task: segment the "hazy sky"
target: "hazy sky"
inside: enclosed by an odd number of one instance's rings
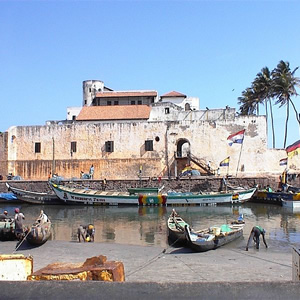
[[[92,79],[102,80],[106,86],[116,90],[130,90],[147,89],[158,91],[159,95],[174,90],[200,99],[200,108],[223,108],[227,105],[238,108],[237,99],[243,90],[250,86],[257,73],[266,66],[273,70],[280,60],[289,61],[292,70],[300,65],[300,17],[300,1],[151,1],[11,1],[0,0],[0,67],[1,112],[0,123],[0,131],[4,131],[15,125],[44,125],[46,120],[66,120],[66,108],[70,106],[82,106],[82,81]],[[285,115],[286,110],[277,106],[274,110],[277,142],[276,147],[283,148],[283,139]],[[299,127],[291,110],[289,132],[287,146],[299,139]],[[300,96],[294,99],[298,109],[300,110]],[[300,77],[300,68],[295,75]],[[264,107],[260,107],[260,112],[264,112]]]

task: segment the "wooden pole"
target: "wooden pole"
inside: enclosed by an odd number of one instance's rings
[[[237,166],[236,174],[236,178],[237,176],[238,170],[241,157],[242,150],[243,146],[243,141],[240,149],[240,151],[239,158]]]

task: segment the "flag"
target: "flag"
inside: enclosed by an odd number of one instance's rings
[[[300,140],[298,140],[298,141],[291,145],[286,148],[286,150],[288,157],[291,157],[298,154],[298,148],[300,148]]]
[[[279,161],[280,166],[282,166],[287,165],[288,159],[289,158],[284,158]]]
[[[229,146],[232,146],[233,143],[237,143],[242,144],[243,142],[245,130],[246,129],[242,130],[229,136],[228,136],[227,140],[229,144]]]
[[[228,157],[226,158],[220,162],[219,166],[222,166],[220,167],[225,166],[229,166],[230,158],[231,157]]]

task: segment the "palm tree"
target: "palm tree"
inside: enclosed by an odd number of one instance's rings
[[[294,104],[290,97],[297,96],[296,87],[300,85],[300,79],[294,76],[295,73],[298,67],[291,71],[290,68],[289,63],[282,60],[278,64],[276,68],[272,72],[272,78],[273,82],[272,93],[273,97],[277,98],[275,104],[279,104],[281,108],[285,104],[287,108],[286,114],[285,131],[284,144],[284,148],[286,147],[287,131],[288,122],[289,118],[289,107],[290,103],[291,103],[295,112],[297,121],[298,121],[300,127],[300,122],[298,113]]]
[[[275,148],[275,139],[274,124],[272,106],[271,100],[272,94],[272,86],[273,88],[272,82],[271,73],[268,67],[264,67],[256,76],[252,84],[254,87],[255,92],[257,97],[261,100],[260,103],[265,102],[266,116],[266,120],[268,125],[268,105],[269,103],[271,119],[273,143],[273,148]]]
[[[242,96],[240,97],[238,97],[238,104],[240,104],[240,115],[251,115],[255,114],[257,110],[257,106],[255,101],[254,92],[252,88],[248,88],[242,92]]]

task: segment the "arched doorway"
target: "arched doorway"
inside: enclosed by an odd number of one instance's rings
[[[182,138],[177,141],[176,156],[178,158],[188,157],[188,156],[191,152],[190,146],[190,142],[186,139]]]

